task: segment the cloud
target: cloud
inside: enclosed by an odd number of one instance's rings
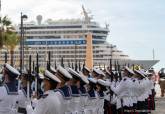
[[[2,6],[3,6],[2,12],[4,16],[4,14],[8,14],[12,19],[15,23],[20,23],[20,13],[21,11],[29,16],[29,20],[35,20],[36,15],[41,14],[44,19],[51,18],[55,19],[66,18],[81,18],[81,5],[84,5],[86,9],[90,10],[94,16],[94,20],[95,20],[101,24],[104,25],[105,22],[110,24],[110,33],[108,37],[108,41],[115,44],[122,50],[133,58],[140,59],[152,59],[152,49],[155,48],[157,54],[157,58],[162,60],[158,66],[165,65],[165,61],[163,57],[165,48],[164,43],[164,38],[163,34],[165,33],[164,25],[165,26],[164,19],[165,21],[165,6],[164,8],[165,0],[2,0],[3,2]]]

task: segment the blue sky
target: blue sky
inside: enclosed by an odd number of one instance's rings
[[[97,21],[104,26],[106,22],[110,24],[110,33],[108,39],[107,37],[108,42],[115,44],[122,50],[132,58],[135,59],[152,59],[152,51],[154,47],[155,53],[155,58],[161,61],[154,67],[158,68],[165,67],[165,48],[164,44],[165,42],[164,38],[165,28],[165,0],[45,0],[2,0],[2,15],[8,14],[12,19],[14,23],[19,23],[20,13],[21,11],[25,13],[29,16],[29,20],[35,20],[36,15],[41,14],[45,19],[48,18],[58,19],[61,18],[81,18],[81,5],[83,4],[86,8],[90,10],[94,16],[94,20]]]

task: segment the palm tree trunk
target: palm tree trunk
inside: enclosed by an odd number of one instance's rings
[[[3,45],[3,39],[2,34],[3,36],[2,31],[1,29],[0,32],[0,49],[2,49]]]
[[[11,61],[11,66],[15,65],[14,64],[14,50],[12,48],[10,51],[10,61],[11,59],[10,63]]]

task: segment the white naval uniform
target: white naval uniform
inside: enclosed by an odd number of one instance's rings
[[[88,92],[88,99],[86,103],[85,110],[84,109],[85,114],[97,114],[95,113],[97,106],[96,108],[97,95],[95,91],[94,90],[90,90],[92,91]]]
[[[72,97],[70,102],[69,109],[72,113],[73,114],[79,114],[81,110],[80,105],[80,94],[78,89],[77,86],[70,86],[71,91],[71,95]]]
[[[117,99],[116,108],[119,109],[122,107],[121,100],[123,100],[123,106],[125,106],[129,107],[130,106],[130,102],[128,102],[130,97],[130,85],[129,84],[130,78],[126,77],[124,77],[118,85],[117,87],[111,86],[111,90],[116,94],[117,94]]]
[[[103,114],[104,112],[104,93],[98,93],[98,97],[97,100],[98,98],[97,103],[97,108],[98,106],[97,110],[97,114]]]
[[[136,98],[138,98],[139,84],[139,80],[135,78],[132,78],[132,82],[131,91],[131,96],[133,104],[137,104],[138,99]]]
[[[144,98],[145,88],[143,79],[141,80],[139,80],[139,86],[137,94],[138,94],[138,99],[137,97],[138,101],[140,101],[141,102],[146,100]]]
[[[82,114],[86,113],[84,111],[86,107],[86,105],[88,98],[87,94],[86,89],[85,87],[81,87],[80,89],[79,87],[80,93],[80,112],[78,113]]]
[[[26,90],[23,89],[23,88],[20,90],[18,90],[18,95],[19,93],[18,98],[18,108],[25,109],[26,111],[26,102],[28,101],[27,98]],[[22,114],[24,113],[20,111],[19,113],[18,111],[18,114]],[[25,87],[25,89],[26,89],[26,88]],[[19,109],[18,110],[19,112]]]
[[[58,98],[60,100],[61,106],[62,109],[61,109],[59,114],[71,114],[72,113],[69,107],[71,100],[72,97],[71,96],[70,90],[68,86],[66,84],[64,87],[57,89],[53,90],[55,91]]]
[[[4,84],[4,85],[0,87],[0,114],[16,114],[17,112],[17,103],[18,101],[17,100],[18,92],[11,92],[7,85],[8,84]]]
[[[61,106],[60,100],[59,100],[57,95],[55,94],[57,93],[52,90],[48,90],[50,91],[46,91],[43,96],[44,97],[41,97],[38,101],[36,106],[34,110],[33,110],[31,105],[29,105],[26,107],[27,111],[27,114],[63,114],[59,112],[63,109],[60,109],[64,107]]]

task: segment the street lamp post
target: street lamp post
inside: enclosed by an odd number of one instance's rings
[[[21,11],[21,19],[20,32],[21,35],[20,40],[20,68],[21,74],[23,69],[24,63],[24,34],[23,23],[24,19],[27,19],[28,18],[27,15],[23,15]]]

